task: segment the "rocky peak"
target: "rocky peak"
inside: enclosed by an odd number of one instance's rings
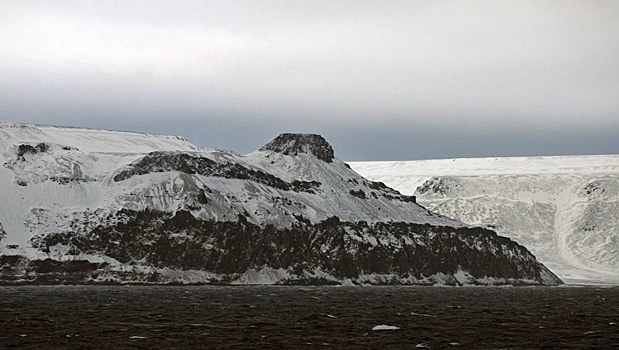
[[[334,155],[333,147],[321,136],[316,134],[283,133],[259,149],[261,151],[271,151],[280,153],[286,155],[295,155],[302,153],[311,154],[328,163],[332,162]]]

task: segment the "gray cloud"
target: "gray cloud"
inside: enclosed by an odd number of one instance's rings
[[[123,1],[15,1],[0,1],[0,119],[181,134],[202,145],[246,151],[256,148],[280,131],[320,132],[342,148],[341,155],[353,159],[393,159],[520,154],[612,153],[616,141],[610,132],[619,130],[619,44],[617,40],[619,5],[616,1],[415,1],[178,1],[127,2]],[[588,133],[587,142],[573,142],[579,133]]]

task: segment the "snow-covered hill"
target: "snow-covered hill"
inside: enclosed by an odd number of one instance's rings
[[[619,283],[619,156],[615,155],[600,156],[493,158],[384,162],[351,162],[351,167],[369,179],[383,182],[405,194],[416,195],[419,203],[434,211],[470,224],[488,227],[526,246],[546,265],[568,283]]]
[[[124,208],[138,211],[148,209],[170,212],[191,207],[187,193],[200,194],[206,191],[213,204],[206,209],[191,210],[196,217],[220,220],[234,220],[239,213],[251,212],[251,219],[257,223],[288,223],[295,220],[291,213],[300,213],[315,223],[334,215],[345,221],[378,221],[393,220],[459,226],[459,222],[433,215],[417,205],[413,211],[405,200],[391,200],[388,196],[370,197],[364,200],[356,200],[349,192],[352,187],[370,194],[369,183],[337,159],[332,159],[334,164],[314,161],[315,157],[309,153],[301,153],[295,156],[285,155],[265,148],[244,156],[228,151],[201,149],[178,137],[97,130],[13,124],[0,124],[0,165],[0,183],[3,199],[0,203],[0,220],[7,233],[6,244],[26,247],[33,234],[42,234],[67,229],[67,218],[78,214],[88,216],[89,225],[97,225],[111,212]],[[125,174],[136,167],[135,162],[157,163],[164,159],[174,162],[179,153],[196,162],[213,162],[230,165],[231,170],[255,172],[257,176],[271,176],[273,180],[247,182],[242,179],[232,179],[214,174],[188,174],[179,169],[168,170],[165,163],[159,171],[147,163],[143,174]],[[308,186],[306,190],[291,192],[287,186],[295,181]],[[379,192],[403,198],[400,193],[379,188]],[[321,184],[314,190],[312,183],[319,179]]]
[[[415,203],[415,198],[363,178],[334,156],[332,147],[319,135],[283,134],[255,152],[243,156],[229,151],[198,148],[182,138],[123,132],[0,123],[0,228],[0,272],[18,280],[38,280],[47,272],[51,281],[58,281],[57,275],[95,271],[90,280],[136,280],[190,282],[276,282],[296,280],[340,280],[345,277],[364,283],[427,283],[457,281],[461,283],[557,283],[557,279],[523,248],[488,231],[466,227],[460,222],[432,213]],[[426,261],[413,264],[410,255],[414,253],[419,257],[431,254]],[[489,266],[482,264],[479,255],[494,262]]]

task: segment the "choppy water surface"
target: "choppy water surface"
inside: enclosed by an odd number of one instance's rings
[[[619,288],[583,287],[539,288],[443,288],[421,287],[185,287],[139,286],[29,286],[25,287],[0,287],[0,349],[217,349],[386,349],[430,348],[435,349],[526,349],[544,348],[559,349],[579,348],[583,349],[619,347]],[[396,326],[398,330],[371,331],[377,325]]]

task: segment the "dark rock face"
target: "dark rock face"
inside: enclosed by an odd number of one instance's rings
[[[366,199],[366,195],[364,191],[360,189],[358,190],[350,190],[349,192],[351,195],[361,199]]]
[[[397,191],[387,186],[382,182],[378,182],[362,180],[361,182],[366,186],[375,191],[366,194],[363,190],[359,189],[353,189],[349,191],[350,194],[358,198],[363,199],[369,198],[369,196],[376,198],[380,196],[390,200],[396,200],[409,203],[416,203],[416,197],[414,196],[404,195]],[[348,182],[352,185],[360,185],[360,181],[353,179],[349,179]]]
[[[285,155],[297,155],[300,153],[304,153],[311,154],[328,163],[332,162],[334,158],[334,151],[332,147],[322,136],[315,134],[307,134],[285,133],[280,135],[259,149],[261,151],[272,151],[284,154]]]
[[[457,189],[461,187],[461,185],[458,179],[451,177],[446,176],[442,177],[433,177],[428,180],[417,189],[416,192],[421,195],[429,193],[433,193],[442,195],[446,195],[451,189]]]
[[[262,227],[250,223],[241,215],[236,222],[201,221],[195,218],[189,212],[180,211],[173,215],[153,211],[133,212],[124,210],[121,215],[127,216],[128,221],[109,227],[99,227],[85,235],[58,234],[47,236],[32,244],[44,251],[57,244],[69,246],[72,254],[84,253],[106,255],[128,265],[139,263],[160,268],[209,271],[223,276],[219,283],[226,283],[250,269],[270,268],[289,270],[293,277],[281,283],[303,283],[308,278],[306,272],[320,269],[337,278],[355,280],[371,274],[387,276],[369,283],[383,284],[404,283],[398,277],[411,277],[418,280],[437,274],[443,274],[452,279],[447,284],[459,284],[454,275],[460,270],[467,271],[472,277],[481,279],[496,277],[504,281],[509,279],[530,281],[521,283],[541,284],[544,269],[530,252],[510,239],[498,236],[494,232],[481,228],[453,228],[397,222],[369,224],[365,222],[343,222],[334,217],[314,225],[301,218],[298,223],[289,228],[277,228],[271,225]],[[411,284],[424,284],[411,279]],[[556,276],[555,284],[562,283]]]
[[[36,145],[22,144],[18,146],[17,155],[18,159],[24,160],[24,155],[29,154],[31,154],[44,153],[48,151],[50,147],[48,144],[44,143],[40,143]]]
[[[97,264],[82,260],[58,261],[50,259],[38,260],[30,260],[22,256],[14,255],[2,255],[0,258],[0,284],[82,284],[97,278],[98,274],[102,272],[107,264]]]
[[[587,196],[598,195],[602,195],[607,192],[606,188],[604,188],[604,185],[602,181],[596,180],[598,181],[593,181],[586,185],[583,190],[582,192],[586,193]]]
[[[2,241],[6,235],[6,232],[5,232],[3,227],[1,223],[0,224],[0,241]]]
[[[237,163],[224,163],[216,162],[208,158],[180,152],[169,152],[158,151],[152,152],[118,172],[113,178],[115,182],[127,180],[133,176],[159,172],[174,171],[179,171],[188,174],[195,174],[233,179],[250,180],[283,190],[290,190],[298,192],[307,192],[312,193],[320,187],[321,183],[316,181],[300,181],[296,180],[290,183],[283,180],[273,175],[259,170],[247,168]]]

